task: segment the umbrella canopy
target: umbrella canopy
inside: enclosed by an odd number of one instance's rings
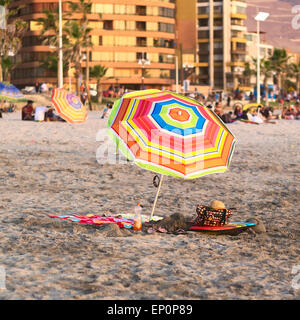
[[[228,168],[233,152],[236,139],[216,114],[195,100],[172,92],[156,90],[145,90],[127,93],[115,102],[110,116],[108,120],[109,134],[117,144],[124,155],[141,167],[161,174],[190,179],[196,178],[207,174],[223,172]]]
[[[261,105],[257,103],[249,103],[243,106],[243,110],[245,110],[257,108]]]
[[[61,117],[70,123],[81,123],[86,121],[87,117],[87,111],[85,107],[82,103],[79,97],[61,88],[54,88],[52,94],[52,102],[56,110]]]
[[[15,86],[11,84],[7,84],[0,82],[0,100],[3,100],[13,102],[19,102],[26,101],[26,99],[20,90],[15,87]]]

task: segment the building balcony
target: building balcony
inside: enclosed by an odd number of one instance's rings
[[[247,15],[246,14],[238,13],[231,13],[231,18],[234,19],[238,19],[245,20],[247,19]]]
[[[244,38],[240,37],[233,37],[232,36],[231,41],[234,42],[246,43],[248,41]]]
[[[233,67],[244,67],[245,65],[245,61],[232,61],[230,62],[226,65]]]
[[[246,55],[247,53],[246,49],[241,49],[235,48],[237,49],[233,49],[230,51],[234,54],[237,54]]]

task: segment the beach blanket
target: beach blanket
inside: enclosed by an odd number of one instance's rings
[[[84,215],[76,215],[78,214],[70,215],[57,216],[55,215],[47,215],[52,218],[57,218],[66,220],[79,223],[84,223],[97,225],[110,224],[108,223],[116,224],[121,228],[127,228],[129,229],[133,227],[135,214],[131,213],[126,213],[128,214],[122,214],[107,216],[100,216],[92,214]],[[149,216],[142,215],[142,222],[149,222],[150,218]],[[152,218],[156,221],[157,221],[163,218],[161,217],[155,216]]]
[[[256,223],[244,222],[231,222],[226,225],[222,226],[198,226],[194,225],[189,228],[190,231],[196,231],[209,233],[214,234],[237,234],[249,228],[253,227],[257,224]]]

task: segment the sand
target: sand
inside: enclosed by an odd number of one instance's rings
[[[197,203],[208,205],[213,200],[221,200],[229,207],[235,207],[231,221],[245,221],[251,218],[262,219],[267,233],[244,232],[237,236],[211,236],[191,231],[186,235],[158,234],[135,234],[110,227],[98,228],[50,218],[48,214],[93,214],[131,212],[137,201],[144,205],[144,213],[149,215],[156,191],[152,184],[153,174],[127,162],[119,164],[99,163],[96,159],[103,146],[98,131],[106,125],[99,112],[91,112],[86,124],[74,125],[63,123],[40,123],[20,121],[20,111],[0,118],[0,193],[0,267],[4,267],[6,272],[6,289],[0,289],[0,299],[299,299],[299,287],[292,270],[299,265],[300,150],[300,121],[281,121],[276,125],[270,124],[256,125],[237,123],[228,125],[238,140],[230,168],[226,173],[211,175],[191,181],[165,177],[155,214],[163,216],[179,212],[187,216],[194,216]]]

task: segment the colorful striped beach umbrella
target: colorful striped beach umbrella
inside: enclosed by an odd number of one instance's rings
[[[87,112],[86,108],[82,103],[79,97],[70,92],[66,91],[65,89],[59,88],[54,88],[52,94],[52,102],[56,110],[61,117],[70,123],[82,123],[86,121],[87,117]]]
[[[108,120],[109,134],[122,152],[129,160],[133,160],[138,166],[161,174],[188,179],[194,179],[208,174],[224,172],[228,168],[233,152],[236,139],[217,115],[211,110],[195,100],[172,92],[156,90],[146,90],[127,93],[115,102],[110,116]],[[161,177],[157,197],[162,182]]]
[[[5,101],[15,102],[19,102],[26,101],[26,99],[20,90],[18,89],[13,85],[0,82],[0,100]]]

